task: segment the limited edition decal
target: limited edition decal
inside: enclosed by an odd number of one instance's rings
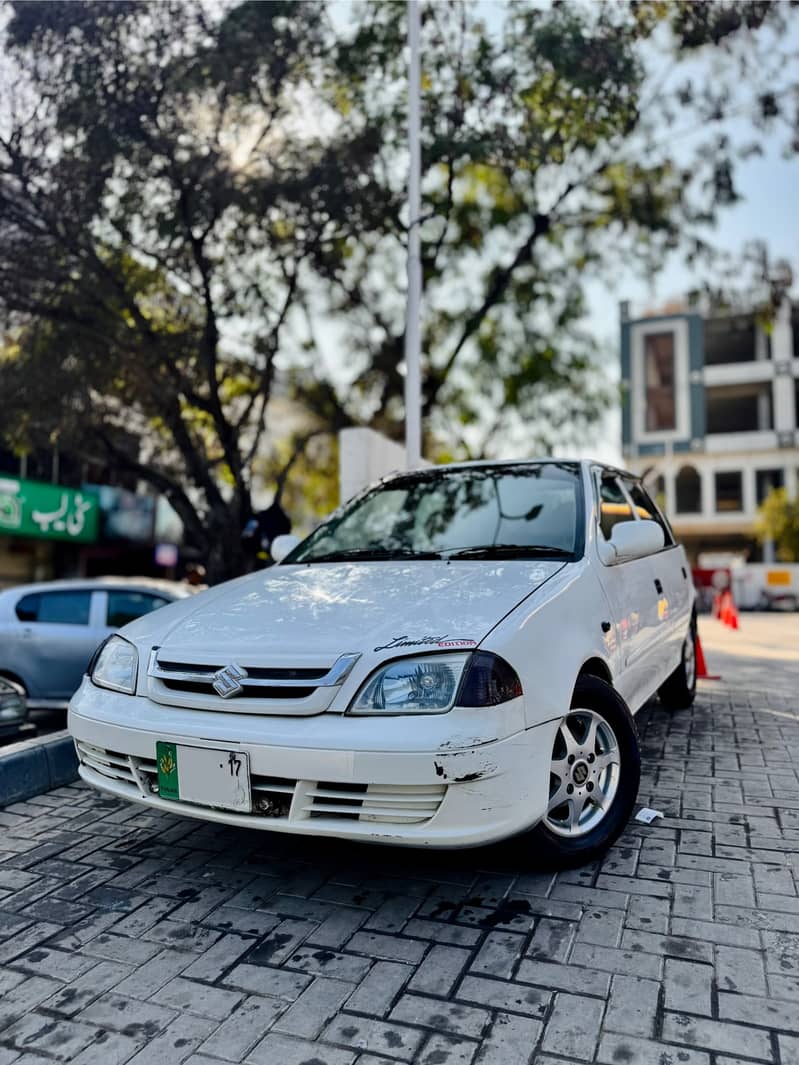
[[[375,647],[374,652],[405,647],[430,646],[442,648],[467,649],[478,646],[475,640],[455,638],[445,635],[428,635],[414,639],[410,638],[406,635],[394,637],[388,644]]]

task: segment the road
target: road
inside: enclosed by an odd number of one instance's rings
[[[799,692],[799,613],[740,613],[739,630],[733,630],[714,618],[703,616],[700,620],[700,636],[710,673],[720,673],[724,682],[752,689],[763,688],[769,691]]]
[[[653,703],[637,717],[644,759],[640,802],[665,814],[649,826],[633,821],[605,861],[557,876],[541,869],[522,846],[440,854],[301,840],[253,830],[234,830],[128,804],[75,785],[0,810],[0,1065],[42,1065],[55,1059],[73,1065],[220,1065],[242,1061],[254,1065],[565,1065],[734,1065],[799,1062],[799,796],[795,618],[745,615],[737,634],[704,619],[700,627],[711,665],[724,674],[723,682],[704,682],[692,710],[671,713]]]

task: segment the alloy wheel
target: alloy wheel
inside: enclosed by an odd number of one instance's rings
[[[617,738],[609,723],[599,714],[589,709],[574,709],[561,721],[555,739],[550,770],[550,791],[547,815],[543,821],[551,831],[559,835],[573,837],[584,835],[593,830],[604,818],[612,804],[618,788],[621,762]]]

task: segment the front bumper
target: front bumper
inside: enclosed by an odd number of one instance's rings
[[[78,748],[80,777],[102,790],[169,812],[248,828],[419,846],[453,847],[481,845],[511,836],[535,824],[546,813],[551,755],[557,720],[523,729],[523,702],[479,711],[456,709],[447,714],[420,717],[355,719],[327,713],[304,719],[223,715],[163,707],[145,698],[100,691],[86,680],[70,705],[68,726]],[[157,793],[156,742],[160,740],[187,746],[231,748],[249,755],[254,812],[237,813],[199,804],[162,799]]]

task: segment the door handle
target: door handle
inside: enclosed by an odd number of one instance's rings
[[[656,590],[659,594],[663,594],[663,586],[661,581],[659,578],[655,578],[654,582]]]
[[[33,637],[33,632],[31,628],[27,627],[23,627],[22,631],[22,635],[23,639],[29,639]]]

